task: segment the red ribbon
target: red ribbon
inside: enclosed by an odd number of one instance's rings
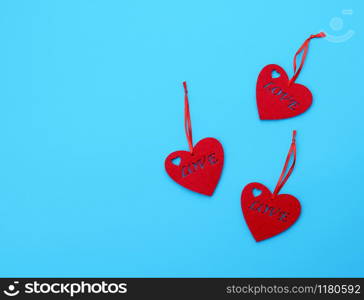
[[[287,181],[293,171],[296,161],[296,130],[294,130],[293,133],[292,138],[292,142],[289,150],[287,156],[281,175],[278,181],[272,196],[273,200],[279,192]],[[293,162],[286,175],[285,174],[292,155],[293,155]]]
[[[323,32],[321,32],[315,35],[312,35],[308,38],[305,41],[295,54],[294,59],[293,65],[294,67],[294,74],[292,78],[290,80],[288,84],[289,86],[293,83],[294,83],[297,78],[299,75],[304,64],[308,51],[309,44],[312,38],[321,38],[326,36],[327,35]],[[297,56],[303,51],[302,57],[300,65],[297,71],[296,70],[296,62]]]
[[[184,111],[184,122],[186,135],[189,146],[190,151],[192,154],[193,150],[192,129],[190,114],[189,105],[188,93],[187,84],[185,80],[183,83],[185,96],[184,97],[185,106]]]

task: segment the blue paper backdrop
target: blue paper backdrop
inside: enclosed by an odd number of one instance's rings
[[[360,1],[191,1],[18,1],[2,0],[0,6],[0,276],[253,276],[364,276],[364,259],[363,132],[363,63],[364,3]],[[240,206],[241,189],[250,181],[259,181],[274,189],[290,144],[292,129],[297,129],[298,156],[296,169],[282,192],[294,194],[301,202],[303,210],[299,221],[286,233],[260,243],[254,241],[243,219]],[[255,86],[257,75],[264,65],[275,62],[292,74],[292,60],[297,49],[308,36],[322,30],[334,36],[334,40],[314,39],[304,68],[297,81],[309,87],[314,95],[314,102],[310,110],[297,118],[279,121],[259,121],[255,102]],[[183,127],[183,80],[188,80],[194,141],[209,136],[218,138],[224,146],[226,159],[222,177],[213,197],[206,197],[186,190],[174,183],[164,171],[164,159],[170,152],[188,148]]]

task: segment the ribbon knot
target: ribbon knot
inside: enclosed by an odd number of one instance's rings
[[[277,195],[287,181],[290,176],[292,173],[295,166],[296,160],[296,130],[294,130],[292,136],[292,140],[291,145],[288,152],[284,166],[281,174],[274,191],[272,195],[272,200],[274,200]],[[290,168],[289,169],[287,173],[287,171],[288,165],[291,159],[291,156],[293,156],[293,161]]]
[[[184,111],[184,123],[187,140],[189,145],[190,153],[193,153],[193,146],[192,131],[192,127],[190,115],[189,104],[188,93],[187,84],[185,80],[183,83],[185,96],[184,97],[185,106]]]
[[[309,44],[312,39],[315,38],[319,38],[326,37],[326,35],[324,32],[320,32],[320,33],[313,35],[311,34],[309,38],[307,38],[303,44],[301,46],[296,53],[294,57],[293,65],[294,69],[294,74],[292,78],[290,80],[288,84],[288,86],[295,82],[301,71],[305,61],[308,51]],[[297,56],[303,51],[301,62],[299,67],[297,70],[297,63],[296,65]]]

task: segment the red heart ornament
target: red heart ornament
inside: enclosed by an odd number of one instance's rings
[[[254,238],[258,242],[276,235],[286,230],[294,224],[300,215],[301,207],[300,203],[294,196],[287,194],[279,194],[272,200],[272,194],[268,188],[262,184],[255,182],[247,184],[242,192],[241,199],[241,205],[244,217],[249,228]],[[260,191],[259,195],[254,196],[254,190]]]
[[[256,97],[259,115],[260,119],[265,120],[272,120],[290,118],[303,113],[312,105],[312,95],[309,89],[303,85],[299,84],[293,82],[289,85],[289,79],[284,69],[278,65],[274,64],[270,64],[263,68],[258,77],[256,88]],[[275,73],[279,77],[274,77]]]
[[[199,141],[193,148],[192,153],[187,151],[177,151],[170,154],[165,161],[165,168],[169,176],[180,185],[195,192],[211,196],[215,190],[221,174],[224,162],[224,154],[222,145],[217,139],[211,138],[206,138]],[[180,164],[176,165],[173,160],[180,158]]]

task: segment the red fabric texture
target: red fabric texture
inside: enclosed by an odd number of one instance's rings
[[[289,118],[299,115],[306,111],[312,105],[312,95],[309,89],[303,85],[295,83],[295,81],[301,72],[307,56],[309,44],[312,39],[325,37],[325,34],[322,32],[315,35],[311,35],[302,45],[295,54],[293,62],[294,73],[293,77],[289,79],[284,69],[278,65],[272,64],[265,66],[259,74],[256,87],[256,98],[259,116],[263,120],[273,120]],[[297,69],[297,56],[303,51],[301,62]],[[273,75],[277,73],[277,77]]]
[[[177,151],[170,154],[165,161],[165,167],[168,174],[174,181],[186,188],[198,193],[210,196],[212,195],[218,183],[222,170],[224,162],[224,155],[223,148],[219,141],[213,138],[206,138],[199,141],[194,147],[192,153],[187,151]],[[180,165],[173,164],[173,160],[180,157]]]
[[[296,131],[293,132],[292,142],[281,174],[273,193],[265,186],[263,184],[255,182],[248,184],[243,190],[241,196],[241,205],[243,214],[247,224],[253,236],[257,242],[274,236],[284,231],[293,225],[299,217],[301,209],[300,203],[294,196],[287,194],[278,194],[292,173],[296,162]],[[292,158],[293,160],[289,169],[288,167]],[[255,190],[259,192],[259,194],[255,195]]]
[[[270,238],[284,231],[293,225],[300,215],[301,207],[299,201],[294,196],[287,194],[278,194],[273,201],[273,195],[266,186],[260,183],[254,182],[249,184],[242,190],[241,200],[241,204],[244,217],[250,231],[257,242]],[[261,191],[261,194],[256,197],[253,193],[254,189]]]
[[[185,104],[184,115],[184,124],[187,140],[189,147],[189,151],[177,151],[170,154],[165,161],[165,168],[169,176],[176,182],[186,188],[198,193],[210,196],[212,195],[218,183],[222,170],[224,162],[224,153],[222,145],[217,139],[211,138],[206,138],[201,140],[193,147],[192,129],[189,106],[188,91],[186,82],[183,82],[185,95],[184,100]],[[174,163],[174,159],[181,159],[179,164]]]
[[[290,118],[301,114],[307,110],[312,104],[312,95],[309,89],[303,85],[295,83],[289,84],[289,79],[284,69],[279,66],[274,64],[266,65],[259,74],[256,89],[256,98],[259,116],[261,120],[273,120]],[[273,72],[277,72],[280,77],[272,77]]]

